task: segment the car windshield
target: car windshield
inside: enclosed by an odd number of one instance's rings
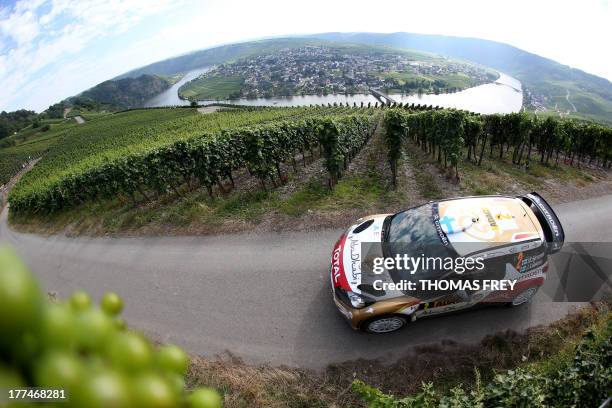
[[[388,219],[383,250],[385,257],[393,257],[400,256],[438,258],[457,257],[456,253],[450,244],[445,234],[439,226],[437,204],[430,203],[395,214]],[[439,277],[444,274],[445,270],[438,270],[435,266],[414,271],[398,269],[390,273],[394,281]]]

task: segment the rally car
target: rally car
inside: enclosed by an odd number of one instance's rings
[[[564,233],[560,222],[550,205],[536,192],[517,197],[499,195],[456,198],[432,202],[394,214],[379,214],[361,218],[340,237],[332,250],[330,276],[333,299],[338,309],[354,329],[358,329],[371,333],[384,333],[397,331],[418,318],[466,309],[479,304],[495,303],[516,306],[529,302],[543,283],[548,269],[548,256],[560,250],[564,241]],[[461,274],[430,266],[411,271],[399,269],[374,268],[378,258],[400,258],[407,254],[413,257],[454,259],[465,258],[480,259],[483,269]],[[425,279],[445,279],[461,283],[464,289],[453,290],[412,288],[408,290],[397,283]],[[479,280],[483,282],[513,282],[512,288],[480,287],[470,284]]]

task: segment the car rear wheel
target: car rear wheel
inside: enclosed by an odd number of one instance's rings
[[[526,289],[514,297],[511,302],[508,303],[509,306],[514,307],[521,306],[521,305],[529,303],[533,298],[537,292],[538,288],[536,287],[533,287]]]
[[[381,316],[367,321],[363,326],[363,330],[369,333],[378,334],[393,332],[402,329],[408,323],[407,319],[399,316],[393,315],[387,315],[385,316]]]

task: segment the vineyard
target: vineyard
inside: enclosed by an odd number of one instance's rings
[[[179,198],[199,188],[205,189],[212,198],[216,187],[222,192],[226,191],[222,184],[235,185],[234,175],[242,168],[258,180],[263,191],[279,187],[286,179],[280,167],[297,167],[297,158],[306,164],[306,154],[312,157],[318,152],[328,173],[328,187],[333,188],[352,159],[368,140],[383,113],[386,130],[385,140],[394,186],[403,147],[409,141],[423,150],[459,180],[459,163],[463,160],[479,166],[486,151],[490,158],[511,154],[514,165],[528,169],[535,159],[544,165],[558,164],[560,160],[569,165],[579,164],[610,168],[612,161],[612,129],[600,125],[550,118],[543,119],[524,113],[480,115],[458,110],[440,109],[417,105],[388,107],[368,106],[324,106],[289,108],[221,108],[219,112],[203,115],[190,108],[132,110],[102,117],[85,126],[71,129],[62,136],[62,142],[52,146],[32,171],[24,176],[9,197],[12,211],[23,214],[46,214],[68,208],[90,200],[124,196],[135,204],[151,201],[169,193]]]
[[[7,183],[13,175],[17,173],[28,160],[39,157],[47,152],[53,145],[59,141],[65,132],[78,125],[74,122],[50,123],[50,129],[46,131],[37,131],[37,129],[27,129],[23,131],[17,136],[11,136],[2,140],[2,144],[0,144],[0,185]]]
[[[212,194],[212,187],[222,179],[229,179],[233,184],[232,171],[246,167],[251,174],[259,178],[264,189],[267,183],[276,184],[275,174],[280,179],[279,164],[289,162],[295,166],[295,155],[319,147],[325,156],[331,186],[336,182],[347,162],[367,140],[374,124],[373,109],[366,109],[330,106],[309,108],[268,108],[231,110],[204,115],[196,114],[194,109],[159,109],[124,112],[100,119],[84,131],[75,128],[74,134],[66,136],[67,142],[53,148],[33,170],[24,177],[8,198],[15,212],[50,212],[69,207],[88,199],[108,197],[121,193],[135,200],[149,200],[151,194],[158,196],[170,192],[181,195],[179,190],[184,184],[189,190],[202,185]]]
[[[487,147],[491,158],[496,153],[500,159],[504,157],[504,152],[512,151],[512,163],[527,168],[534,159],[533,154],[537,152],[539,163],[549,165],[553,161],[558,165],[561,158],[566,165],[580,164],[597,165],[608,170],[612,164],[612,129],[601,125],[579,122],[572,120],[560,120],[550,117],[543,119],[524,113],[478,115],[456,110],[429,110],[418,112],[408,109],[397,108],[386,110],[385,121],[388,131],[387,136],[388,154],[392,169],[396,168],[401,145],[409,140],[436,159],[445,168],[453,169],[457,180],[459,177],[458,165],[461,158],[480,166]]]

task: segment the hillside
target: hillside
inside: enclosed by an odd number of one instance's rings
[[[133,78],[144,74],[153,75],[165,75],[169,76],[179,73],[184,73],[188,71],[210,65],[232,62],[237,59],[260,54],[274,52],[283,48],[296,48],[309,45],[318,45],[324,42],[323,40],[305,39],[286,39],[281,39],[254,41],[242,43],[225,45],[201,50],[164,60],[142,67],[119,76],[114,79]]]
[[[145,101],[169,88],[172,85],[168,79],[155,75],[142,75],[134,78],[125,78],[117,80],[109,80],[101,83],[79,95],[79,97],[92,100],[99,103],[123,108],[142,107]]]
[[[405,33],[382,34],[378,33],[324,33],[311,36],[316,38],[334,41],[346,41],[367,44],[383,45],[425,51],[470,61],[497,69],[517,78],[521,81],[525,89],[531,96],[526,98],[526,107],[531,110],[556,110],[564,114],[569,112],[574,116],[605,122],[612,123],[612,83],[608,80],[559,63],[506,44],[481,39]]]
[[[37,116],[36,112],[23,109],[12,112],[6,112],[4,111],[0,112],[0,139],[6,138],[26,126],[33,124]]]

